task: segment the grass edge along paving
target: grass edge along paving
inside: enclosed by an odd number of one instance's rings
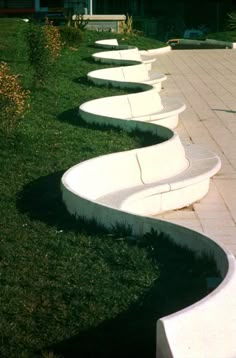
[[[77,221],[70,217],[62,203],[60,189],[60,178],[66,169],[80,161],[110,152],[133,148],[143,144],[143,138],[136,134],[129,135],[120,130],[108,128],[99,128],[82,123],[77,116],[78,106],[86,100],[123,92],[109,88],[97,88],[86,82],[87,71],[100,67],[89,59],[93,49],[94,33],[87,32],[79,48],[65,48],[53,74],[45,87],[32,88],[30,68],[26,61],[22,40],[17,22],[8,32],[4,28],[4,38],[0,36],[1,57],[16,73],[20,73],[24,88],[31,90],[31,110],[22,121],[22,125],[14,135],[7,137],[0,135],[2,165],[0,175],[1,184],[0,249],[0,317],[0,356],[5,357],[19,357],[50,356],[51,349],[59,356],[84,356],[88,353],[95,356],[109,354],[114,346],[120,353],[125,350],[131,355],[155,356],[155,323],[157,318],[190,304],[206,294],[206,276],[216,276],[214,264],[208,258],[197,259],[188,250],[174,247],[165,236],[153,233],[144,239],[136,242],[128,238],[125,232],[107,233],[95,225]]]

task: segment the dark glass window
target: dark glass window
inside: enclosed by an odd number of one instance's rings
[[[63,7],[64,1],[62,0],[40,0],[40,7]]]
[[[40,7],[48,7],[48,0],[40,0]]]

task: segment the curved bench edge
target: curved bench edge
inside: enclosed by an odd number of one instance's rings
[[[220,285],[204,298],[190,306],[172,314],[162,318],[157,321],[156,358],[188,357],[195,358],[204,357],[210,358],[221,357],[236,357],[236,351],[235,339],[236,335],[236,304],[234,299],[236,291],[236,262],[234,257],[228,250],[217,244],[223,251],[228,264],[228,268],[227,273]]]

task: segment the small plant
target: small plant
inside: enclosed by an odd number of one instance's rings
[[[7,134],[13,131],[20,123],[20,118],[23,118],[26,110],[26,105],[29,94],[29,91],[23,90],[20,84],[19,79],[19,75],[12,74],[7,64],[3,62],[0,65],[0,125],[2,130]]]
[[[62,46],[62,42],[61,40],[60,33],[57,27],[53,26],[53,22],[46,19],[45,24],[45,25],[42,29],[44,36],[45,46],[48,50],[49,51],[50,57],[51,62],[55,62],[56,58],[59,57]]]
[[[26,37],[28,48],[28,58],[30,63],[33,68],[34,72],[34,79],[36,83],[38,81],[43,82],[47,75],[49,70],[50,58],[49,49],[45,46],[45,42],[44,35],[42,29],[39,25],[30,24],[26,32]]]
[[[51,71],[52,67],[60,53],[62,46],[62,42],[60,36],[59,30],[55,27],[46,19],[45,25],[41,27],[38,25],[30,24],[26,32],[26,37],[28,48],[28,55],[29,61],[32,66],[34,70],[34,78],[35,82],[44,82]]]
[[[87,18],[85,21],[83,14],[76,14],[72,15],[72,11],[70,9],[67,18],[67,27],[74,27],[79,29],[83,31],[86,27],[88,24],[89,20]]]
[[[59,357],[55,355],[53,351],[43,351],[41,355],[41,358],[56,358]]]
[[[82,40],[83,33],[82,32],[79,28],[71,27],[73,26],[67,27],[69,26],[64,26],[59,28],[60,33],[62,41],[65,46],[77,46]]]
[[[228,16],[228,28],[232,30],[235,30],[236,28],[236,12],[231,12],[233,13],[229,13]]]
[[[86,20],[84,19],[84,15],[82,14],[76,14],[75,16],[74,14],[73,21],[74,27],[80,29],[80,30],[84,30],[88,24],[89,20],[88,19]]]
[[[133,19],[131,15],[130,17],[127,13],[126,18],[126,19],[123,25],[123,32],[127,34],[132,34],[133,32]]]

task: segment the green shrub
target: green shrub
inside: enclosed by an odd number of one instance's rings
[[[23,90],[20,84],[19,79],[19,75],[12,74],[7,64],[3,62],[0,65],[0,126],[3,131],[7,134],[11,132],[20,124],[20,120],[24,115],[26,108],[26,103],[29,95],[29,91]]]
[[[46,20],[45,26],[30,24],[26,31],[26,37],[28,48],[28,59],[34,70],[34,76],[35,82],[44,82],[49,74],[52,70],[52,66],[55,62],[57,57],[59,56],[62,45],[59,30]]]
[[[89,21],[88,19],[84,19],[84,15],[82,14],[76,14],[73,19],[73,23],[74,27],[79,29],[83,31],[83,29],[84,31],[87,25],[88,25]]]
[[[233,13],[229,13],[228,16],[228,28],[232,30],[235,30],[236,28],[236,12],[231,12]]]
[[[26,37],[28,48],[28,58],[30,63],[33,68],[34,72],[34,78],[37,83],[37,81],[41,82],[44,81],[49,72],[50,62],[50,56],[49,49],[45,46],[45,42],[44,35],[42,29],[39,25],[30,24],[26,32]]]
[[[133,19],[131,15],[130,17],[127,13],[126,18],[126,19],[124,23],[123,24],[123,32],[126,34],[132,34],[133,32]]]
[[[82,40],[82,36],[83,34],[81,29],[75,27],[69,26],[64,26],[59,28],[61,38],[64,44],[68,46],[76,46],[80,44]]]
[[[53,63],[60,54],[62,46],[62,43],[60,33],[57,27],[53,26],[53,22],[50,22],[47,18],[45,24],[42,29],[44,37],[45,45],[45,47],[49,50],[50,60]]]

